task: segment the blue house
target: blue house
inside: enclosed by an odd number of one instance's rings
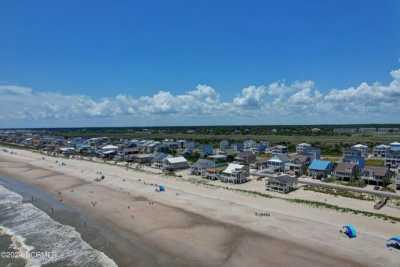
[[[330,174],[333,168],[333,164],[331,161],[323,160],[313,160],[310,165],[308,169],[309,175],[313,177],[314,178],[319,179],[327,177],[328,174]]]

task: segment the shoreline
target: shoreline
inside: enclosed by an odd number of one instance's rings
[[[306,235],[302,243],[282,228],[289,221],[281,221],[282,218],[273,218],[274,222],[249,222],[250,218],[240,216],[239,221],[231,216],[233,224],[227,222],[225,214],[221,214],[217,219],[213,216],[215,212],[208,205],[209,213],[204,215],[204,207],[199,208],[192,198],[200,196],[194,196],[184,188],[177,190],[170,186],[167,186],[169,192],[165,194],[154,193],[154,187],[139,185],[139,182],[127,181],[123,189],[123,181],[117,185],[115,181],[109,181],[118,178],[107,175],[106,182],[99,184],[63,172],[71,163],[78,164],[77,160],[62,160],[67,162],[67,167],[58,169],[52,168],[42,168],[36,165],[38,159],[31,159],[35,165],[29,165],[22,159],[6,158],[2,156],[0,161],[9,163],[0,165],[3,174],[13,177],[20,175],[19,179],[39,187],[43,190],[54,194],[61,189],[64,203],[78,208],[85,214],[105,223],[109,223],[118,232],[141,238],[139,246],[145,244],[151,248],[149,254],[152,258],[159,253],[157,249],[175,258],[184,259],[181,265],[175,263],[174,266],[212,266],[233,265],[264,266],[266,262],[279,266],[308,266],[312,264],[320,266],[338,265],[345,266],[393,266],[398,258],[389,253],[379,256],[371,265],[371,258],[361,258],[358,253],[371,249],[376,245],[368,246],[360,250],[351,257],[342,251],[351,246],[350,240],[331,240],[335,242],[343,243],[346,247],[333,250],[331,246],[320,241],[314,245],[310,241],[315,238],[319,230],[326,225],[314,225],[313,221],[307,222],[295,216],[284,220],[294,220],[298,225],[300,232],[317,226],[317,233],[311,233],[311,239]],[[82,170],[73,169],[78,174],[83,171],[81,176],[90,171],[84,167],[95,165],[94,169],[99,168],[99,164],[87,162]],[[226,207],[232,209],[227,211],[230,215],[237,209],[248,209],[248,207],[239,207],[235,202]],[[191,202],[191,206],[187,208],[182,208],[180,198],[184,198],[185,203]],[[135,219],[129,218],[128,213],[134,209]],[[288,251],[301,251],[302,257],[297,253],[291,256]],[[91,207],[90,201],[98,201],[96,208]],[[137,187],[130,190],[126,190],[132,183]],[[373,236],[366,241],[377,243]],[[203,197],[204,202],[216,201]],[[155,203],[153,208],[148,206],[149,201]],[[258,223],[260,227],[257,231],[252,231]],[[168,266],[168,262],[161,261],[162,266]],[[136,172],[135,176],[147,176]],[[125,179],[130,179],[131,170]],[[170,196],[176,193],[175,200]],[[151,209],[157,210],[155,215]],[[125,203],[132,203],[130,207]],[[193,214],[192,209],[198,211]],[[225,206],[227,202],[220,203]],[[234,244],[233,247],[226,244]],[[114,202],[106,204],[107,201]],[[225,257],[230,254],[230,258]]]

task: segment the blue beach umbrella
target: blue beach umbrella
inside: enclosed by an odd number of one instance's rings
[[[348,225],[343,226],[343,231],[349,238],[353,238],[357,237],[357,231],[355,227],[351,224],[346,224]]]
[[[395,248],[400,249],[400,234],[399,236],[395,236],[391,238],[387,241],[387,247],[391,247]]]

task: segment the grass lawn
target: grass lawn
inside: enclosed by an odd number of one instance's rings
[[[384,160],[376,159],[369,159],[367,160],[366,160],[365,164],[369,166],[384,166]]]

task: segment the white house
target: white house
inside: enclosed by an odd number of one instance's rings
[[[246,182],[248,180],[249,172],[248,168],[244,165],[234,163],[230,163],[226,169],[220,174],[220,179],[222,182],[235,183],[235,184],[240,183]]]

